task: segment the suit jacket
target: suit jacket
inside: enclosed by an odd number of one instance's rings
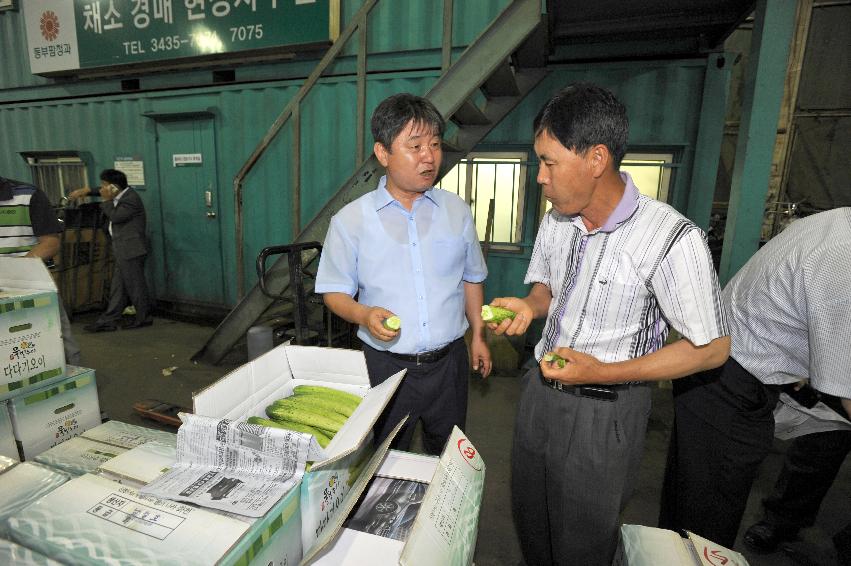
[[[121,261],[147,255],[146,216],[144,205],[138,193],[130,187],[115,205],[113,200],[103,201],[100,206],[102,211],[112,224],[112,238],[115,257]]]

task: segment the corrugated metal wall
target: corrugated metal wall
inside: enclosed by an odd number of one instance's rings
[[[174,187],[159,187],[155,122],[142,114],[207,111],[214,113],[216,178],[214,192],[221,235],[226,304],[236,302],[233,178],[286,103],[295,95],[302,81],[281,79],[251,84],[173,89],[151,92],[0,105],[0,172],[5,176],[30,179],[29,172],[18,151],[70,149],[89,152],[93,161],[90,176],[93,183],[99,169],[111,167],[115,156],[138,155],[145,161],[146,187],[143,195],[149,214],[153,252],[149,262],[156,289],[164,288],[163,238],[160,192]],[[483,145],[531,146],[531,121],[544,101],[562,86],[578,80],[592,80],[613,88],[626,103],[632,124],[630,142],[637,145],[674,147],[682,153],[682,164],[675,176],[674,198],[686,198],[699,115],[704,61],[596,65],[586,68],[575,65],[557,69],[487,137]],[[353,75],[323,79],[302,106],[301,223],[305,225],[355,169],[356,85]],[[292,237],[291,153],[292,134],[288,126],[271,145],[268,156],[247,177],[244,195],[246,281],[250,286],[255,280],[250,263],[263,246],[290,242]],[[440,45],[442,1],[422,2],[419,12],[411,9],[411,3],[383,1],[370,23],[371,43],[378,51]],[[367,117],[382,98],[400,91],[424,94],[439,77],[438,69],[374,74],[367,81]],[[472,40],[507,1],[456,2],[455,42]],[[488,296],[516,291],[528,261],[528,255],[492,253]],[[533,185],[528,196],[524,243],[528,248],[533,242],[539,194]],[[395,53],[393,66],[404,68],[409,58],[419,60],[419,54]],[[3,84],[21,84],[20,71],[4,72]],[[361,2],[356,0],[344,0],[344,17],[348,19]],[[37,97],[39,87],[20,90],[29,98]],[[26,54],[19,46],[11,46],[19,58]],[[372,138],[367,131],[367,152],[371,149]]]

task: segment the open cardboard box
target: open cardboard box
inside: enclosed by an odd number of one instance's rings
[[[748,562],[741,554],[689,532],[687,538],[682,537],[674,531],[638,525],[621,525],[619,548],[612,566],[657,566],[661,564],[669,564],[681,566],[748,566]]]
[[[65,359],[61,336],[57,290],[49,272],[39,258],[0,257],[0,401],[46,385],[63,377],[65,370]]]
[[[387,452],[376,472],[360,479],[357,493],[362,492],[366,484],[372,477],[406,480],[428,484],[410,530],[406,527],[407,539],[399,540],[343,526],[346,516],[338,516],[328,534],[305,558],[303,563],[319,566],[336,566],[342,564],[349,566],[429,566],[435,564],[450,566],[471,564],[476,544],[479,514],[484,483],[485,465],[480,455],[461,430],[455,427],[440,458],[396,451]],[[405,511],[405,506],[398,501],[399,493],[387,492],[364,498],[361,505],[372,506],[365,515],[379,516],[381,524],[370,530],[385,531],[387,526],[399,524],[400,517],[394,515]],[[350,501],[346,515],[352,510],[355,501]],[[410,524],[410,517],[404,517],[401,521]]]
[[[265,416],[265,408],[274,401],[291,394],[295,386],[305,384],[332,387],[362,396],[363,401],[305,474],[300,485],[285,496],[272,511],[258,521],[258,526],[241,539],[236,551],[259,544],[259,533],[268,530],[263,523],[273,520],[280,523],[274,516],[282,506],[291,512],[286,530],[300,524],[301,542],[297,550],[291,547],[287,552],[287,564],[295,564],[316,545],[338,518],[346,516],[342,509],[360,494],[352,492],[357,479],[364,475],[372,477],[367,468],[378,465],[372,443],[371,429],[404,377],[404,371],[397,373],[375,388],[371,388],[363,354],[358,351],[328,348],[293,346],[285,343],[226,375],[193,397],[194,414],[238,421],[253,416]]]

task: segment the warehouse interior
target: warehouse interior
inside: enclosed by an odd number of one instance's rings
[[[286,343],[358,349],[352,327],[326,310],[311,285],[330,217],[347,203],[374,188],[382,168],[371,152],[369,117],[382,98],[401,91],[429,98],[447,119],[440,187],[458,194],[470,204],[489,268],[484,298],[525,295],[523,282],[539,222],[549,206],[538,183],[531,122],[541,105],[563,86],[578,81],[596,82],[614,91],[629,110],[630,138],[624,168],[705,231],[722,286],[765,243],[798,217],[851,204],[849,143],[851,96],[851,2],[806,0],[662,0],[577,2],[573,0],[411,0],[316,0],[320,20],[292,21],[266,44],[180,56],[135,52],[140,28],[95,33],[77,21],[81,58],[89,40],[92,57],[75,65],[34,53],[32,20],[49,8],[45,0],[19,0],[0,10],[0,41],[4,50],[0,94],[0,176],[31,182],[45,191],[65,225],[61,249],[51,271],[81,350],[82,365],[96,371],[101,417],[167,431],[175,428],[139,415],[133,403],[149,399],[192,410],[193,395],[248,361],[256,351]],[[496,369],[487,380],[472,372],[466,433],[487,465],[474,561],[478,566],[517,564],[522,560],[511,516],[509,488],[511,441],[520,381],[542,329],[534,325],[524,338],[488,337]],[[107,304],[114,259],[96,197],[80,204],[66,199],[73,189],[97,186],[99,170],[128,167],[148,212],[147,283],[157,303],[151,327],[95,333],[85,331]],[[741,533],[761,516],[761,499],[770,492],[789,442],[777,439],[752,491],[735,548],[754,566],[840,565],[830,537],[848,523],[851,498],[851,463],[846,461],[820,509],[816,523],[785,551],[757,554],[742,544]],[[638,488],[622,517],[622,523],[655,526],[673,412],[670,382],[655,387]],[[198,156],[196,162],[178,166],[175,155]],[[81,18],[84,2],[70,2],[71,14]],[[131,13],[132,1],[116,0],[120,12]]]

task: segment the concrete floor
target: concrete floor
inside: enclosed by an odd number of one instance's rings
[[[234,354],[234,363],[214,367],[191,363],[190,358],[205,342],[214,328],[158,318],[152,327],[110,333],[88,334],[81,329],[83,325],[95,319],[93,314],[74,319],[73,328],[82,350],[83,365],[96,369],[101,408],[112,419],[159,428],[156,423],[144,420],[132,411],[133,401],[152,398],[191,407],[191,395],[223,375],[238,363],[239,353]],[[481,380],[476,374],[471,378],[470,399],[466,433],[478,448],[487,466],[487,471],[475,561],[478,566],[516,565],[521,557],[511,518],[509,474],[510,448],[518,387],[517,375],[513,372]],[[851,462],[847,460],[838,479],[825,499],[815,526],[802,532],[794,547],[809,558],[809,562],[798,562],[779,552],[763,556],[749,552],[739,540],[734,548],[746,556],[752,566],[836,565],[838,560],[829,537],[851,518]],[[654,406],[649,423],[645,452],[636,493],[624,513],[622,522],[655,526],[658,512],[658,501],[672,415],[670,389],[654,388]],[[763,465],[749,501],[743,529],[759,518],[761,498],[769,491],[780,467],[785,444],[778,441],[772,453]]]

